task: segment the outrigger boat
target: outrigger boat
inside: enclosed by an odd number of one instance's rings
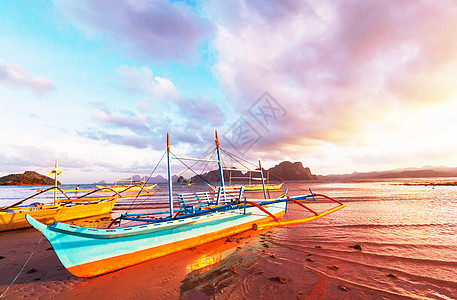
[[[258,184],[238,185],[230,185],[225,187],[226,192],[234,192],[239,191],[242,186],[244,192],[256,192],[263,191],[264,187],[266,190],[275,191],[280,191],[280,190],[284,183],[281,183],[277,184],[264,184],[266,185]],[[215,186],[210,184],[207,184],[215,191],[217,191],[220,187]]]
[[[129,191],[136,191],[134,192],[141,191],[149,191],[154,189],[157,185],[158,184],[153,184],[143,185],[139,184],[141,185],[131,185],[111,186],[103,186],[97,185],[95,186],[105,192],[114,191],[118,192]]]
[[[47,226],[36,220],[31,216],[27,216],[27,220],[48,239],[60,260],[71,274],[81,277],[89,277],[103,274],[206,243],[252,229],[256,230],[276,226],[282,226],[305,223],[329,214],[346,206],[345,204],[326,196],[315,194],[290,197],[285,194],[280,197],[268,200],[264,189],[264,199],[247,199],[243,195],[243,188],[237,193],[230,193],[226,191],[222,174],[222,164],[218,137],[216,132],[216,144],[217,160],[197,160],[218,163],[221,185],[216,193],[201,192],[178,194],[179,209],[175,210],[172,191],[172,182],[170,164],[170,159],[189,160],[193,159],[176,157],[170,150],[169,138],[167,133],[167,148],[166,152],[168,164],[168,211],[146,213],[128,214],[121,215],[120,219],[141,222],[143,224],[116,228],[88,228],[61,223],[57,223]],[[322,196],[339,204],[321,213],[318,213],[304,205],[300,200]],[[295,203],[312,212],[313,216],[305,218],[285,221],[280,219],[286,212],[290,203]]]
[[[0,207],[0,231],[4,231],[30,227],[30,223],[26,221],[26,216],[30,216],[39,221],[46,224],[50,224],[54,222],[59,222],[72,220],[101,215],[108,213],[112,210],[118,197],[114,196],[107,199],[98,197],[94,197],[83,199],[66,199],[69,201],[59,201],[56,203],[43,204],[35,202],[29,205],[21,205],[5,207]],[[35,196],[43,192],[39,192],[33,196]]]
[[[57,186],[57,176],[63,172],[58,169],[58,164],[56,158],[56,164],[54,169],[49,172],[50,175],[55,174],[55,186],[49,188],[45,190],[40,190],[35,194],[12,205],[4,207],[0,207],[0,231],[4,231],[30,227],[26,219],[26,214],[41,222],[47,224],[59,221],[65,221],[101,215],[108,213],[112,210],[118,198],[122,197],[119,193],[114,192],[113,196],[106,197],[88,197],[99,190],[92,190],[91,192],[76,198],[71,199],[64,191]],[[29,200],[45,193],[54,191],[54,199],[52,203],[44,203],[37,202],[27,205],[22,204]],[[57,191],[59,191],[66,197],[61,199],[57,199]]]
[[[130,184],[124,185],[118,185],[118,181],[123,181],[125,180],[116,180],[115,184],[113,185],[108,185],[104,186],[100,185],[95,186],[105,192],[114,191],[118,192],[131,191],[129,192],[136,191],[149,191],[153,189],[158,185],[156,184],[146,184],[147,180],[141,181],[134,181],[132,177],[130,180]]]

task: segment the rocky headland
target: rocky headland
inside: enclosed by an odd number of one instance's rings
[[[34,171],[26,171],[22,174],[11,174],[6,176],[0,177],[0,186],[12,186],[33,185],[54,185],[55,181],[54,179],[40,174]],[[58,182],[59,186],[60,184],[59,180]]]

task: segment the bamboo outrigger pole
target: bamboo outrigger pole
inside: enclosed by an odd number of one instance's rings
[[[55,168],[48,172],[50,173],[47,174],[51,175],[54,174],[55,176],[55,186],[56,188],[54,190],[54,204],[56,204],[57,200],[57,184],[58,186],[57,176],[61,174],[63,171],[58,169],[58,162],[57,157],[55,163]]]
[[[218,137],[217,130],[215,130],[215,139],[217,154],[219,171],[221,183],[221,188],[223,195],[223,197],[224,201],[226,197],[225,190],[223,174],[222,166],[220,152],[219,141]]]
[[[265,200],[266,198],[267,200],[266,191],[265,184],[263,174],[263,172],[260,160],[259,159],[259,164],[261,177],[263,190]]]
[[[169,196],[169,201],[170,217],[173,217],[173,210],[172,191],[172,182],[171,173],[170,154],[170,146],[169,133],[167,133],[167,152],[168,178]]]

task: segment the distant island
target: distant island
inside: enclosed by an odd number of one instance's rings
[[[55,185],[55,179],[40,174],[34,171],[26,171],[22,174],[11,174],[6,176],[0,177],[0,186],[13,186],[34,185]],[[58,180],[59,186],[61,184]]]
[[[303,166],[301,162],[294,162],[284,161],[268,169],[270,181],[291,180],[311,180],[316,181],[355,180],[378,179],[401,178],[418,178],[447,177],[457,177],[457,168],[429,166],[425,166],[420,168],[404,168],[385,171],[359,172],[355,172],[348,174],[316,175],[312,174],[309,168]],[[249,173],[240,171],[229,171],[233,181],[245,181],[249,179]],[[219,170],[213,170],[201,175],[209,182],[216,182],[220,181]],[[167,179],[160,175],[155,176],[148,179],[147,183],[162,183],[167,182]],[[185,183],[187,178],[179,178],[173,174],[173,180]],[[134,175],[132,180],[140,181],[145,178],[138,175]],[[202,181],[197,175],[189,179],[193,182]],[[224,180],[229,181],[229,172],[224,172]],[[259,178],[259,173],[251,173],[251,177]],[[263,172],[266,179],[268,177],[267,172]],[[106,184],[104,180],[99,183]]]
[[[359,172],[355,172],[347,174],[318,175],[319,180],[353,180],[376,179],[403,178],[414,178],[453,177],[457,177],[457,168],[446,167],[442,166],[424,166],[420,168],[404,168],[385,171]]]
[[[276,176],[286,180],[318,180],[318,177],[315,175],[313,175],[308,167],[303,167],[302,162],[295,162],[293,163],[288,161],[284,161],[279,164],[269,169],[268,168],[268,172],[274,176],[270,176],[270,179],[278,179]]]

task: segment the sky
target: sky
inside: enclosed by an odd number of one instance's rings
[[[56,157],[63,172],[59,178],[62,183],[90,183],[128,177],[132,174],[149,175],[165,151],[168,131],[173,153],[179,156],[202,157],[214,147],[214,131],[218,130],[221,147],[238,156],[269,168],[284,160],[300,161],[315,174],[326,175],[432,165],[457,167],[457,3],[453,1],[410,1],[380,0],[340,1],[269,0],[231,1],[214,0],[192,1],[140,0],[56,0],[50,1],[2,0],[0,6],[0,176],[33,170],[43,174],[53,168]],[[161,164],[154,175],[165,173]]]

